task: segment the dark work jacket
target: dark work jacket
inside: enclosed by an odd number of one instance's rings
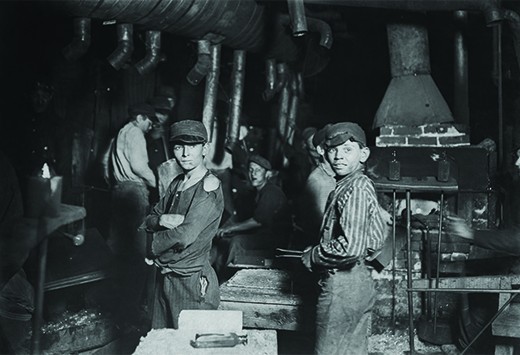
[[[283,191],[276,185],[268,181],[261,190],[257,192],[256,201],[256,208],[252,217],[263,226],[260,228],[274,236],[277,235],[287,236],[291,230],[291,217],[287,199]]]
[[[179,175],[172,181],[165,194],[154,207],[151,213],[146,217],[145,222],[147,229],[153,231],[153,239],[151,247],[151,252],[155,258],[154,263],[161,268],[162,273],[172,272],[180,276],[188,276],[200,271],[209,258],[212,240],[218,229],[224,206],[222,188],[220,182],[215,190],[205,191],[204,184],[205,179],[218,179],[209,172],[199,182],[183,191],[178,191],[178,187],[185,174]],[[173,229],[166,229],[158,225],[159,219],[162,214],[180,214],[185,218],[182,224]]]

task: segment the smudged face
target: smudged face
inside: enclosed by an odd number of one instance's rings
[[[339,176],[345,176],[350,174],[355,171],[359,170],[364,162],[368,159],[370,152],[367,147],[361,148],[357,142],[349,140],[342,144],[334,147],[328,148],[326,153],[327,159],[335,173]]]
[[[173,147],[173,151],[175,158],[180,166],[185,172],[190,171],[198,167],[203,164],[204,157],[207,152],[207,144],[201,143],[192,144],[184,143],[176,143]]]
[[[249,176],[251,183],[252,186],[259,190],[266,184],[267,180],[267,174],[268,170],[261,166],[253,162],[249,162]]]
[[[153,124],[151,120],[147,115],[139,114],[136,119],[137,125],[144,133],[148,133],[152,128]]]

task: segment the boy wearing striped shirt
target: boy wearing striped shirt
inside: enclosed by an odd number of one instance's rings
[[[365,264],[365,259],[382,247],[386,236],[386,228],[380,210],[373,183],[364,173],[364,165],[371,153],[366,144],[365,133],[359,125],[349,122],[341,122],[333,125],[329,128],[326,140],[326,157],[336,175],[336,187],[328,200],[320,231],[320,243],[313,247],[307,247],[302,256],[302,263],[311,271],[323,272],[319,282],[320,288],[316,313],[316,338],[315,353],[320,354],[367,354],[367,334],[371,312],[375,299],[375,291],[370,269]]]

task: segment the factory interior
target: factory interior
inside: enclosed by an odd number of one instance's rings
[[[5,0],[0,2],[0,94],[0,354],[333,354],[415,354],[520,354],[520,170],[520,2],[513,0]],[[361,163],[381,209],[384,238],[367,262],[361,260],[376,290],[360,339],[323,345],[317,328],[323,283],[321,269],[307,267],[304,256],[324,258],[328,222],[323,210],[313,231],[310,218],[314,202],[307,195],[311,173],[330,162],[335,134],[347,122],[358,124],[366,142],[358,148],[371,154]],[[200,212],[198,231],[212,233],[200,256],[218,279],[216,305],[184,308],[172,324],[157,326],[155,313],[161,286],[189,279],[154,251],[161,230],[150,228],[154,215],[160,223],[163,205],[173,209],[175,183],[190,176],[175,150],[204,144],[200,168],[206,171],[202,191],[216,198],[216,205]],[[146,152],[140,162],[153,174],[150,183],[132,167],[147,200],[141,212],[132,215],[133,200],[118,200],[124,185],[114,172],[121,134],[135,115],[151,125],[123,149]],[[263,208],[262,215],[275,214],[269,226],[271,246],[245,248],[232,257],[221,253],[220,242],[255,223],[250,235],[267,227],[260,221],[261,188],[256,186],[253,166],[261,169],[268,184],[281,195],[287,208],[286,225],[278,224],[279,212]],[[333,185],[323,199],[326,217],[339,200],[342,174],[328,164]],[[453,233],[454,219],[465,223],[472,239]],[[323,267],[331,279],[347,272],[341,268]],[[210,228],[203,225],[212,213],[217,215]],[[359,294],[362,288],[352,284],[348,293]],[[169,255],[185,255],[170,245]],[[143,253],[128,250],[141,242]],[[338,319],[328,327],[347,327]],[[345,142],[359,142],[353,132]],[[178,123],[192,124],[180,133]],[[190,227],[182,221],[171,230]]]

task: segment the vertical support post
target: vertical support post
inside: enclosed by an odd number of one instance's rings
[[[410,354],[412,355],[415,353],[414,344],[414,337],[413,304],[412,279],[412,271],[413,267],[412,262],[411,231],[411,205],[410,201],[411,197],[411,190],[406,190],[406,212],[407,221],[406,219],[407,241],[407,284],[408,292],[407,290],[408,302],[409,328],[409,340]]]
[[[396,260],[396,191],[394,188],[392,196],[392,256],[392,301],[391,316],[392,332],[396,331],[395,330],[395,317],[396,295],[396,264],[395,266]]]
[[[436,271],[435,288],[438,289],[439,285],[440,272],[441,252],[442,229],[444,204],[444,194],[442,191],[440,196],[439,217],[439,226],[437,242],[437,252]],[[435,292],[434,297],[433,313],[434,327],[434,333],[436,333],[437,327],[437,314],[438,298],[438,294],[439,293]]]
[[[238,139],[240,123],[240,119],[242,110],[242,104],[245,76],[246,52],[243,50],[234,50],[233,55],[233,68],[231,82],[232,88],[232,92],[230,106],[230,111],[227,141],[227,146],[233,146]]]

